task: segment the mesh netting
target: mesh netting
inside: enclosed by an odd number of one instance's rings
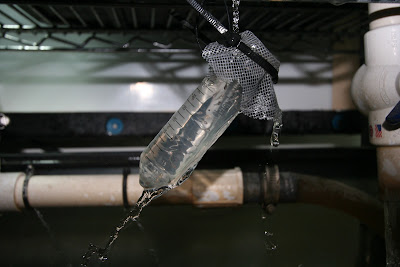
[[[243,88],[243,92],[241,104],[241,109],[244,114],[252,118],[259,119],[264,119],[280,121],[281,116],[281,112],[279,108],[274,90],[271,75],[267,73],[264,69],[245,55],[235,47],[226,47],[216,42],[207,45],[202,55],[205,60],[209,63],[210,71],[219,77],[230,81],[235,80],[239,82]],[[280,62],[276,59],[256,36],[250,31],[241,32],[241,41],[266,60],[278,71]]]

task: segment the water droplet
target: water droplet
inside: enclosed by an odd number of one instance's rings
[[[277,121],[275,121],[273,125],[273,127],[270,142],[272,146],[277,147],[278,147],[280,143],[279,141],[279,137],[281,129],[283,125],[281,122]]]
[[[264,230],[264,245],[267,252],[271,252],[276,250],[277,248],[276,242],[274,236],[274,234],[270,231],[268,230]],[[268,225],[267,226],[268,221],[266,220],[269,216],[269,215],[265,209],[262,209],[261,219],[263,220],[263,221],[266,229]]]
[[[266,231],[265,230],[265,235],[269,237],[273,236],[273,233]]]

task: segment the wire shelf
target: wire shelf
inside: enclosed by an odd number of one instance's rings
[[[197,25],[197,29],[215,41],[218,36],[209,24],[197,15],[195,11],[183,1],[175,2],[149,1],[145,3],[135,3],[118,1],[76,2],[70,4],[60,1],[48,3],[41,1],[18,1],[0,5],[0,50],[37,51],[82,51],[105,52],[125,51],[163,53],[198,53],[198,46],[194,35],[182,27],[182,21],[188,22],[192,25]],[[367,31],[368,23],[367,6],[360,4],[348,4],[339,6],[323,3],[284,3],[252,1],[243,1],[240,7],[240,29],[247,29],[252,31],[263,41],[272,46],[275,52],[298,51],[317,51],[324,53],[333,49],[333,44],[349,38],[360,38]],[[224,24],[228,27],[228,16],[223,1],[215,1],[205,7]]]

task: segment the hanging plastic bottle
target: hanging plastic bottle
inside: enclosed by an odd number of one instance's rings
[[[143,152],[140,158],[140,185],[146,189],[159,188],[164,186],[175,187],[186,174],[190,174],[206,152],[222,134],[240,112],[242,89],[240,85],[235,81],[229,82],[214,75],[204,78],[199,86],[189,97],[177,112],[176,112]]]

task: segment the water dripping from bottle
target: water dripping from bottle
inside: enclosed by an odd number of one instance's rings
[[[170,190],[179,186],[188,179],[197,165],[197,163],[187,170],[187,171],[175,184],[171,184],[157,189],[144,190],[141,196],[125,218],[120,223],[111,234],[105,247],[99,247],[91,243],[88,248],[86,252],[82,257],[82,261],[81,266],[87,267],[93,255],[97,255],[97,259],[102,262],[104,262],[108,259],[108,255],[113,245],[117,239],[121,231],[133,222],[137,222],[142,211],[151,201],[159,197]]]
[[[271,146],[278,147],[280,144],[279,139],[280,133],[283,125],[280,120],[279,122],[278,120],[276,121],[274,121],[273,127],[271,135],[270,142]]]
[[[160,196],[171,189],[170,187],[163,187],[156,190],[144,190],[141,196],[133,208],[124,219],[120,223],[115,229],[109,238],[108,242],[104,248],[97,246],[93,244],[89,244],[88,250],[82,257],[82,261],[81,266],[88,266],[90,260],[93,255],[97,255],[98,259],[102,262],[104,262],[108,259],[108,255],[114,243],[117,239],[121,231],[125,228],[131,223],[137,221],[144,207],[145,207],[154,199]]]
[[[264,242],[264,246],[267,253],[272,253],[277,250],[277,245],[276,240],[273,233],[267,228],[269,228],[268,223],[268,218],[270,215],[267,208],[262,208],[262,211],[261,218],[263,222],[264,228],[264,239],[263,237]]]

